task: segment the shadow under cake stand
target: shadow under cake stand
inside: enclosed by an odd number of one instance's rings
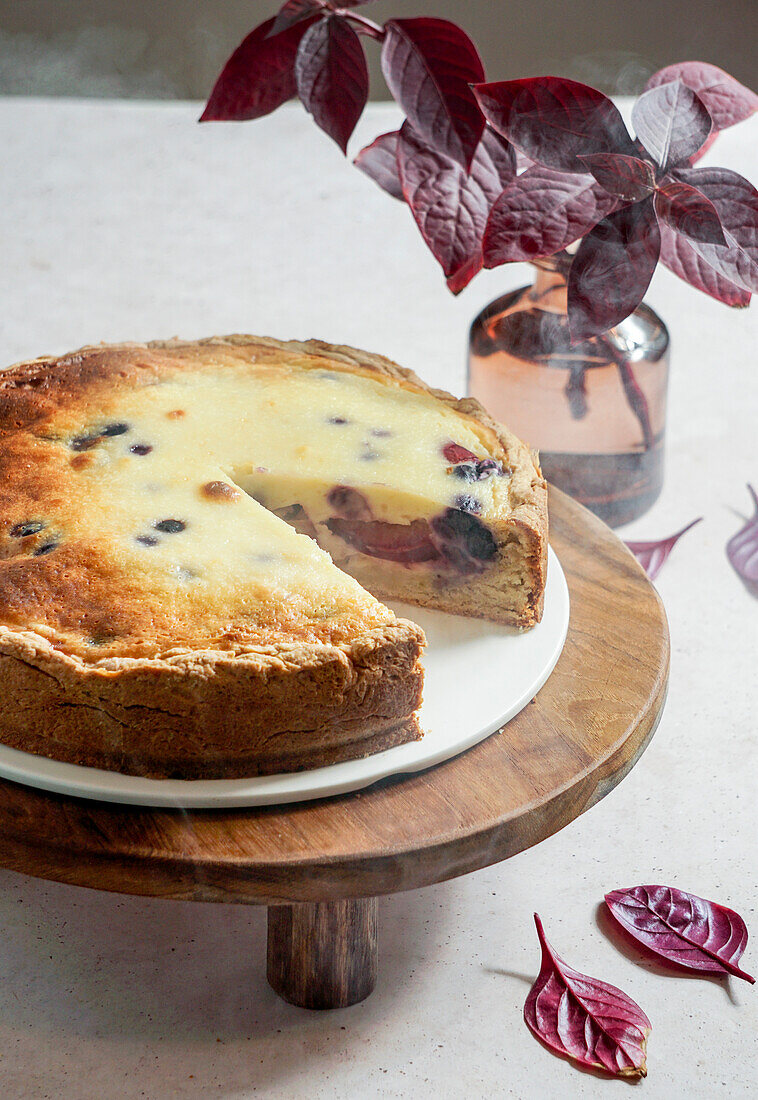
[[[275,991],[288,1002],[308,1008],[342,1007],[363,1000],[373,989],[377,972],[377,897],[453,878],[503,860],[554,834],[607,794],[630,771],[651,738],[663,708],[668,678],[669,642],[665,613],[656,591],[622,542],[590,513],[557,490],[550,489],[551,542],[566,574],[571,600],[569,635],[555,669],[534,700],[501,730],[458,757],[421,773],[389,778],[357,793],[276,807],[186,811],[118,805],[53,794],[0,779],[0,866],[39,877],[109,891],[188,900],[268,905],[268,981]]]

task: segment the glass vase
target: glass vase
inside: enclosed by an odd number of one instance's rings
[[[611,526],[619,526],[643,514],[660,495],[663,478],[669,338],[666,327],[654,311],[644,304],[618,326],[602,335],[571,346],[567,317],[566,263],[540,261],[534,283],[493,300],[475,319],[470,331],[469,393],[538,452],[546,479],[584,504]]]

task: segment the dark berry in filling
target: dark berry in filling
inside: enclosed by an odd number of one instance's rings
[[[513,471],[505,470],[500,463],[490,458],[479,459],[475,454],[462,446],[451,442],[442,448],[443,455],[451,464],[448,472],[463,480],[471,482],[484,480],[495,474],[502,475]]]
[[[331,533],[342,539],[366,555],[402,563],[409,563],[434,560],[440,556],[430,536],[429,525],[423,520],[417,520],[409,524],[394,524],[381,521],[363,521],[335,517],[329,519],[326,524]]]
[[[329,531],[366,555],[405,564],[421,562],[432,562],[464,574],[482,572],[485,563],[493,558],[497,551],[497,545],[491,531],[471,512],[456,508],[449,508],[429,522],[419,519],[407,524],[395,524],[382,521],[332,517],[326,523]]]
[[[348,519],[369,520],[373,517],[372,510],[364,495],[357,490],[347,486],[338,485],[333,487],[327,494],[327,503],[341,516]]]
[[[328,418],[328,423],[336,425],[345,425],[349,423],[349,421],[347,418],[339,416],[333,416]]]
[[[165,520],[158,521],[153,525],[154,529],[163,533],[180,533],[186,529],[186,523],[183,521],[175,519],[163,519]]]
[[[157,545],[159,541],[157,537],[150,535],[137,535],[135,541],[143,546],[152,547]]]
[[[33,556],[43,556],[57,549],[59,544],[54,541],[43,544],[34,549]]]
[[[462,494],[456,497],[454,503],[457,509],[473,514],[477,514],[481,512],[482,506],[480,502],[474,497]]]
[[[151,445],[143,444],[132,444],[129,449],[132,454],[143,456],[149,454],[153,449]]]
[[[24,538],[40,532],[46,526],[44,522],[40,521],[30,521],[32,522],[20,523],[11,528],[10,533],[11,537],[18,538]]]
[[[102,436],[107,437],[115,437],[125,434],[130,430],[128,424],[124,422],[115,422],[105,426],[102,431]]]
[[[435,541],[441,552],[454,566],[462,571],[477,571],[482,568],[481,563],[492,559],[497,552],[497,545],[491,531],[475,516],[465,511],[449,508],[443,514],[432,519],[431,526],[435,536]]]
[[[481,460],[476,464],[480,479],[491,476],[493,473],[502,474],[503,472],[501,465],[491,458],[486,458]]]
[[[89,450],[94,447],[99,443],[101,437],[98,433],[97,435],[78,436],[72,439],[70,443],[71,449],[78,452]]]
[[[500,464],[491,459],[484,459],[473,463],[464,463],[456,465],[451,468],[455,476],[463,480],[471,482],[484,480],[496,473],[502,474],[503,470]]]

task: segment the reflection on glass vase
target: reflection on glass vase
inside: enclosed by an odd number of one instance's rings
[[[538,262],[535,285],[518,289],[490,303],[474,320],[470,333],[469,393],[539,452],[546,479],[584,504],[613,527],[642,515],[658,497],[662,486],[669,341],[667,329],[658,316],[643,303],[632,316],[604,335],[571,346],[566,313],[566,263],[557,259]]]

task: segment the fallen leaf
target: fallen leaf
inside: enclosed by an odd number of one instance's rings
[[[555,1053],[565,1056],[581,1065],[623,1077],[646,1077],[646,1047],[651,1024],[644,1012],[629,996],[614,986],[577,972],[556,955],[546,939],[540,918],[536,913],[534,917],[542,952],[541,970],[527,998],[524,1009],[524,1019],[531,1031]]]

